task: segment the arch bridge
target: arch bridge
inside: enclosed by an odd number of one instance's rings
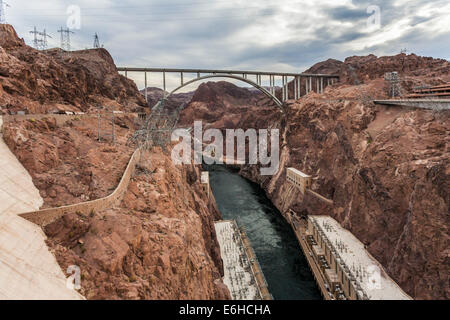
[[[269,72],[254,71],[232,70],[194,69],[178,69],[156,68],[141,68],[119,67],[118,71],[124,73],[127,78],[130,72],[144,74],[145,92],[146,101],[148,101],[147,86],[148,88],[148,73],[153,74],[157,73],[162,75],[162,87],[165,95],[167,91],[166,75],[169,73],[179,75],[181,85],[164,97],[166,98],[184,87],[189,85],[195,82],[211,78],[229,78],[241,81],[251,85],[270,98],[281,108],[284,102],[292,98],[296,100],[312,91],[322,93],[326,87],[335,83],[339,80],[339,75],[297,73]],[[277,80],[281,78],[281,100],[276,97],[277,84]],[[185,74],[195,74],[194,79],[185,81]],[[289,82],[293,82],[293,97],[289,92]],[[269,86],[262,86],[263,79],[269,79]]]

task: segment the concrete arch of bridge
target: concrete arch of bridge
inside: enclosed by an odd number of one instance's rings
[[[272,99],[282,112],[283,112],[283,103],[274,95],[273,95],[267,90],[263,87],[252,81],[239,76],[227,74],[216,74],[212,75],[208,75],[199,77],[194,79],[187,82],[175,89],[166,96],[166,98],[168,98],[179,90],[193,83],[207,79],[214,78],[229,78],[245,82],[246,83],[251,85],[260,91],[268,97]]]

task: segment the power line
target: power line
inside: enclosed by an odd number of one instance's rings
[[[33,44],[34,48],[38,50],[46,50],[48,46],[47,39],[47,37],[52,38],[46,31],[45,28],[43,32],[37,31],[36,25],[33,31],[30,31],[30,33],[34,35]]]

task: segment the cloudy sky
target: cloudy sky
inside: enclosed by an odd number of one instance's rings
[[[32,36],[29,32],[35,25],[39,31],[45,29],[51,35],[50,46],[59,46],[58,27],[78,22],[76,10],[68,14],[68,10],[72,5],[80,8],[80,29],[73,30],[72,49],[84,49],[93,45],[93,34],[97,32],[104,47],[110,51],[118,66],[208,68],[241,69],[272,71],[303,71],[315,63],[330,58],[343,60],[347,56],[372,54],[381,55],[394,55],[405,49],[420,55],[450,59],[450,0],[418,0],[414,1],[398,0],[389,1],[383,0],[173,0],[85,0],[81,1],[71,0],[7,0],[10,6],[6,14],[7,22],[12,24],[28,44],[32,45]]]

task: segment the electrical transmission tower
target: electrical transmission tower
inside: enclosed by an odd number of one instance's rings
[[[69,30],[69,28],[63,29],[62,26],[60,30],[58,30],[58,33],[61,33],[61,49],[65,50],[66,51],[71,51],[70,36],[71,33],[74,34],[74,32]]]
[[[94,38],[94,43],[93,47],[96,49],[100,48],[99,38],[97,33],[95,33]]]
[[[130,140],[137,143],[139,147],[149,148],[153,146],[159,146],[165,149],[170,141],[173,130],[176,128],[180,115],[181,111],[185,108],[186,104],[183,104],[171,112],[165,106],[166,99],[161,99],[152,109],[151,115],[147,117],[141,128],[134,133]]]
[[[5,1],[1,0],[0,1],[0,24],[5,24],[6,22],[6,8],[9,7],[10,7]]]
[[[398,72],[390,72],[385,74],[385,81],[388,83],[389,87],[389,95],[393,98],[398,97],[402,95],[401,84],[401,80],[399,77]]]
[[[47,39],[47,37],[52,38],[49,34],[47,34],[45,28],[43,32],[38,32],[35,26],[33,31],[30,31],[30,33],[34,35],[33,44],[34,48],[38,50],[46,50],[48,46]]]

